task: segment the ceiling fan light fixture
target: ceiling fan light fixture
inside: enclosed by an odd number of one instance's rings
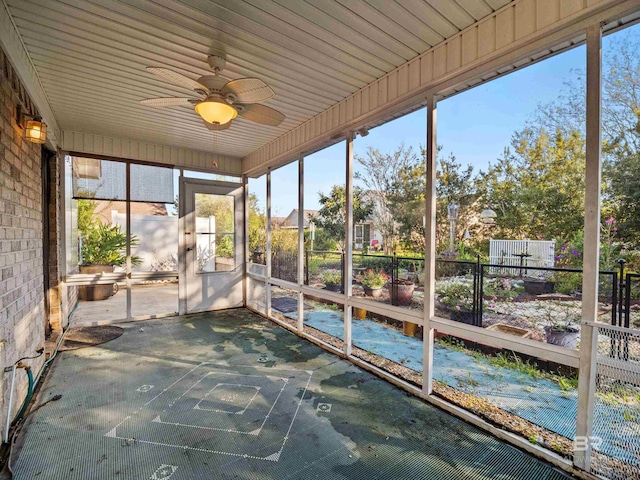
[[[237,116],[237,112],[236,109],[223,100],[214,98],[207,98],[207,99],[195,105],[196,112],[207,122],[217,124],[226,124]]]

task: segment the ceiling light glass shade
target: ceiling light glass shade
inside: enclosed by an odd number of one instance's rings
[[[221,100],[215,99],[208,99],[197,104],[195,107],[196,112],[206,121],[210,123],[226,124],[237,116],[237,112],[235,108]]]
[[[26,122],[25,130],[24,134],[25,138],[34,143],[40,144],[44,144],[46,141],[46,132],[47,128],[46,124],[41,121],[35,120],[30,120]]]

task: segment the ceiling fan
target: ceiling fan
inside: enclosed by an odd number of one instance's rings
[[[144,99],[139,102],[143,105],[157,107],[194,106],[195,110],[202,118],[207,128],[216,131],[228,129],[231,125],[233,120],[237,116],[262,125],[277,126],[281,124],[285,117],[282,113],[272,108],[258,104],[275,96],[275,92],[262,80],[253,77],[229,80],[219,75],[226,65],[226,60],[218,56],[208,56],[208,65],[214,70],[214,75],[203,75],[196,81],[181,74],[165,68],[147,67],[147,71],[175,85],[194,90],[200,98],[182,97],[165,97]]]

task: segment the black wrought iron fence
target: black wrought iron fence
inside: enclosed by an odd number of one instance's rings
[[[582,301],[582,270],[573,268],[544,267],[520,265],[508,266],[481,262],[479,256],[476,261],[463,261],[444,258],[435,261],[436,291],[441,281],[446,286],[446,282],[461,281],[466,285],[458,289],[457,298],[436,293],[438,300],[445,297],[448,312],[453,320],[482,327],[497,313],[507,317],[516,316],[523,303],[539,300],[550,301],[541,307],[536,303],[537,312],[528,314],[541,322],[563,315],[563,302]],[[625,261],[620,261],[618,270],[600,271],[599,289],[600,319],[608,318],[612,325],[627,327],[640,324],[640,274],[625,271]],[[378,255],[355,252],[352,257],[353,271],[350,279],[357,280],[367,270],[384,271],[389,277],[388,287],[390,300],[393,305],[399,305],[398,285],[407,280],[423,284],[425,280],[425,258],[393,255]],[[346,279],[344,278],[345,252],[309,250],[305,252],[304,284],[309,285],[314,283],[326,285],[322,277],[333,277],[333,283],[339,283],[339,291],[344,292]],[[274,253],[273,273],[279,278],[295,281],[297,265],[296,254]],[[564,314],[580,319],[581,306],[574,306],[572,311]],[[497,301],[499,308],[491,308]]]
[[[352,272],[351,279],[356,281],[368,270],[383,271],[389,278],[388,287],[392,305],[402,305],[402,297],[400,292],[403,282],[418,284],[424,281],[424,258],[393,255],[377,255],[362,253],[354,253],[352,259]],[[306,250],[305,255],[305,277],[304,281],[306,285],[319,284],[327,285],[327,278],[333,286],[336,281],[335,275],[340,275],[340,293],[344,292],[346,279],[344,277],[345,252]]]
[[[297,282],[297,262],[298,256],[297,251],[285,249],[274,249],[272,254],[271,273],[272,276],[279,279],[293,282]]]

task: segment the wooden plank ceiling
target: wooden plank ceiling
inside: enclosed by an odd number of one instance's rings
[[[128,0],[3,0],[7,6],[38,75],[60,127],[64,130],[94,133],[242,157],[293,128],[381,76],[505,5],[512,0]],[[190,91],[167,84],[144,70],[148,66],[167,67],[195,79],[211,72],[206,62],[209,54],[224,55],[228,61],[223,75],[231,79],[254,76],[264,79],[276,92],[276,97],[264,103],[283,112],[287,118],[279,127],[260,126],[239,118],[229,130],[218,133],[215,146],[212,132],[208,131],[191,108],[156,109],[139,105],[139,99],[157,96],[190,96]]]

